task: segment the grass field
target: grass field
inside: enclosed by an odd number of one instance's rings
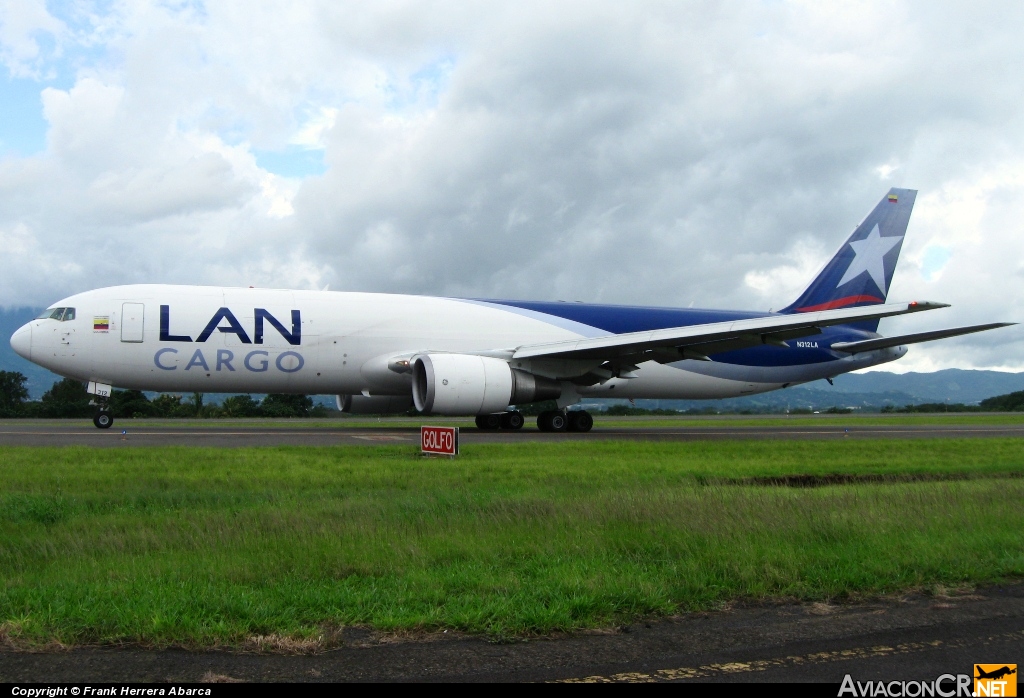
[[[627,443],[601,442],[472,446],[457,461],[421,458],[408,447],[209,449],[0,448],[0,644],[131,642],[201,646],[240,644],[257,635],[318,638],[352,623],[388,630],[453,628],[502,636],[605,626],[641,617],[712,607],[731,600],[788,597],[812,600],[943,585],[973,584],[1024,575],[1024,441],[1012,439],[908,441]],[[750,485],[750,478],[833,474],[917,477],[926,480],[797,488]]]

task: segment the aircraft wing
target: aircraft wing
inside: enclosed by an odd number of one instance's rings
[[[784,340],[819,334],[822,327],[905,314],[945,307],[949,304],[927,302],[913,302],[874,305],[854,308],[769,316],[717,323],[712,323],[532,345],[519,346],[511,358],[599,359],[603,360],[624,359],[656,360],[665,363],[686,358],[709,360],[707,355],[762,344],[784,345]]]
[[[853,354],[885,348],[928,341],[962,335],[1008,326],[1016,324],[1001,322],[965,327],[890,337],[885,337],[853,342],[834,343],[830,347],[836,351]]]

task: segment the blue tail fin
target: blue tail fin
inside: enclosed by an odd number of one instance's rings
[[[779,312],[786,313],[797,313],[876,304],[885,302],[917,193],[915,190],[893,188],[863,221],[795,302]],[[859,328],[871,331],[877,330],[877,320],[870,323],[857,323]]]

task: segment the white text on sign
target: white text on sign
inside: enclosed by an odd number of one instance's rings
[[[421,449],[423,453],[446,455],[453,456],[458,454],[458,427],[445,427],[421,426]]]

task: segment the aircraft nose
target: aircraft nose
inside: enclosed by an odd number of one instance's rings
[[[20,356],[31,361],[32,333],[32,328],[30,324],[26,324],[17,330],[10,338],[10,344],[13,350]]]

